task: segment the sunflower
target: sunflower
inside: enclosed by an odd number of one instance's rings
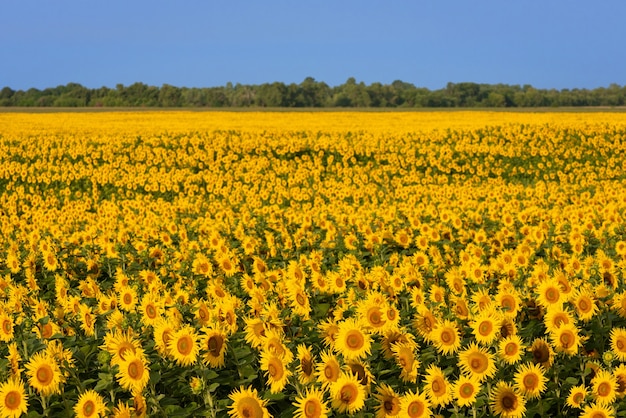
[[[297,377],[298,375],[298,381],[304,385],[311,383],[315,380],[315,369],[314,365],[313,356],[311,350],[308,346],[304,344],[300,344],[297,348],[297,353],[298,363],[296,367]]]
[[[355,319],[349,318],[339,324],[337,335],[335,341],[335,350],[343,355],[343,357],[348,360],[359,359],[366,356],[370,353],[371,345],[371,338],[369,334],[361,329],[359,322]]]
[[[426,369],[426,373],[424,381],[424,391],[432,406],[436,407],[440,406],[444,406],[448,404],[452,401],[452,389],[442,370],[437,366],[432,364]]]
[[[494,414],[509,418],[520,418],[524,416],[526,409],[525,404],[526,402],[524,397],[509,384],[503,381],[499,381],[490,395],[490,402],[491,408]]]
[[[392,346],[392,349],[396,363],[401,369],[400,377],[405,382],[411,382],[415,383],[417,380],[420,363],[418,359],[415,355],[415,345],[410,343],[397,343]]]
[[[615,416],[615,412],[614,408],[608,405],[604,405],[599,403],[592,403],[592,404],[585,406],[579,418],[612,418]]]
[[[3,311],[0,310],[0,341],[5,342],[5,343],[9,342],[13,339],[14,335],[14,323],[13,318]]]
[[[199,351],[198,338],[194,330],[191,326],[185,326],[173,333],[172,337],[167,344],[167,348],[170,355],[179,365],[188,366],[196,362]]]
[[[116,375],[119,383],[123,388],[132,392],[133,393],[141,393],[146,386],[149,380],[149,369],[143,356],[133,353],[129,353],[118,363],[119,369]]]
[[[545,369],[540,365],[528,363],[518,367],[518,369],[514,376],[515,388],[521,392],[527,399],[532,399],[540,397],[542,392],[546,390],[546,383],[548,379],[545,376]]]
[[[551,339],[556,350],[571,356],[575,355],[578,351],[578,349],[581,345],[581,341],[578,332],[578,328],[573,324],[564,324],[550,334]]]
[[[403,330],[389,330],[385,332],[385,333],[383,338],[381,342],[382,349],[382,353],[385,359],[390,360],[394,358],[393,345],[400,343],[406,343],[412,345],[414,349],[417,349],[417,344],[415,341],[415,337],[410,333]]]
[[[22,359],[20,354],[16,343],[14,341],[8,345],[8,353],[7,358],[9,365],[11,377],[16,378],[20,378],[22,370],[19,366]]]
[[[433,312],[423,305],[421,305],[418,310],[415,320],[413,321],[413,325],[418,332],[422,337],[428,341],[432,341],[434,331],[437,326],[437,320]]]
[[[262,346],[263,350],[276,355],[276,356],[281,357],[285,364],[289,364],[293,359],[293,354],[292,352],[283,341],[283,337],[282,332],[275,329],[268,329],[264,337]]]
[[[203,328],[204,335],[200,336],[200,346],[202,354],[202,360],[203,364],[208,365],[212,368],[218,368],[224,366],[225,362],[225,356],[228,340],[228,336],[218,328]]]
[[[586,322],[590,320],[598,311],[598,307],[592,292],[589,290],[580,290],[575,292],[572,302],[576,308],[577,314],[579,319]]]
[[[611,348],[620,361],[626,361],[626,329],[622,328],[613,328],[611,331]]]
[[[318,378],[321,382],[323,388],[327,388],[333,383],[337,381],[342,374],[342,368],[336,356],[327,351],[321,353],[321,357],[320,361],[316,363],[316,374]]]
[[[78,418],[88,418],[105,416],[107,412],[107,408],[101,395],[91,389],[84,392],[79,396],[78,400],[73,409]]]
[[[260,369],[264,371],[270,388],[270,393],[278,393],[282,391],[288,382],[291,372],[283,361],[282,358],[273,353],[264,351],[261,355],[260,364]]]
[[[267,327],[265,323],[262,319],[257,317],[251,318],[244,318],[245,328],[245,341],[249,344],[254,348],[258,348],[262,346],[266,331]]]
[[[385,418],[398,416],[400,411],[400,398],[391,386],[383,383],[377,389],[377,393],[373,395],[377,401],[375,418]]]
[[[138,295],[136,290],[132,287],[127,285],[121,288],[118,292],[118,298],[117,302],[120,309],[127,312],[133,312],[138,302]]]
[[[547,309],[543,320],[546,327],[548,333],[552,332],[559,328],[561,325],[568,324],[574,324],[575,320],[571,312],[567,309],[560,306],[555,306]]]
[[[465,407],[472,406],[476,402],[476,398],[481,388],[480,380],[473,376],[461,375],[457,381],[452,386],[452,393],[457,405],[461,407]]]
[[[618,399],[623,399],[626,394],[626,365],[621,364],[613,370],[613,375],[615,376],[617,384],[616,390]]]
[[[28,404],[28,396],[25,389],[24,384],[21,380],[15,379],[10,379],[1,385],[0,386],[0,415],[3,417],[12,418],[16,418],[27,412]]]
[[[65,380],[56,361],[45,353],[40,352],[33,355],[30,360],[26,365],[26,373],[29,378],[29,382],[30,386],[37,390],[42,396],[47,396],[60,393],[60,386]]]
[[[351,414],[362,409],[365,403],[365,389],[359,382],[357,377],[352,374],[344,374],[330,385],[331,401],[332,407],[340,413],[346,413]]]
[[[487,309],[480,312],[470,323],[475,338],[478,343],[484,345],[489,345],[498,337],[498,317],[497,312],[493,309]]]
[[[510,318],[515,318],[522,308],[521,303],[521,298],[518,293],[515,289],[512,289],[504,291],[499,291],[496,295],[495,299],[497,306],[499,306],[504,315]]]
[[[143,354],[140,343],[137,339],[133,338],[130,332],[113,331],[106,334],[104,338],[104,343],[100,348],[106,349],[112,357],[111,360],[111,365],[115,365],[124,360],[127,355],[132,354]]]
[[[127,403],[120,401],[119,400],[117,406],[114,407],[112,412],[111,414],[111,418],[131,418],[135,416],[134,412],[134,408],[130,407]]]
[[[465,375],[473,376],[482,381],[493,376],[497,370],[492,354],[487,351],[487,349],[480,347],[473,341],[467,348],[459,353],[459,360],[460,368]]]
[[[366,299],[366,300],[358,305],[357,311],[361,323],[364,324],[365,328],[375,334],[379,334],[385,331],[387,327],[387,322],[384,310],[380,305],[372,301]]]
[[[400,411],[397,417],[406,418],[415,418],[430,417],[431,415],[430,403],[425,394],[416,390],[415,393],[410,390],[400,398]]]
[[[327,418],[329,410],[327,404],[324,400],[324,392],[314,388],[308,388],[304,393],[296,397],[293,404],[296,408],[294,414],[294,418]]]
[[[542,306],[547,309],[554,306],[560,306],[564,298],[564,296],[561,290],[561,287],[556,279],[549,279],[543,281],[538,285],[536,290],[537,296],[537,302]]]
[[[581,409],[584,403],[588,393],[586,386],[583,384],[581,385],[575,386],[571,388],[567,397],[566,401],[566,405],[573,408]]]
[[[612,309],[616,311],[622,318],[626,318],[626,292],[617,293],[616,291],[611,300],[611,305]]]
[[[171,318],[163,318],[158,320],[156,324],[153,328],[153,336],[155,343],[155,347],[161,355],[168,355],[168,345],[172,338],[175,331],[175,326]]]
[[[553,365],[555,355],[550,344],[543,338],[536,338],[528,349],[532,355],[532,359],[533,363],[537,364],[541,364],[545,369],[549,369]]]
[[[139,313],[141,314],[141,321],[144,325],[149,326],[154,326],[158,322],[161,317],[163,313],[163,307],[159,300],[155,296],[151,294],[147,294],[142,298],[139,309]]]
[[[271,418],[266,406],[267,401],[259,397],[256,389],[241,387],[235,390],[229,394],[229,398],[234,402],[229,407],[228,413],[231,417],[238,418]]]
[[[591,381],[592,390],[592,394],[597,403],[601,405],[609,405],[617,398],[617,390],[618,384],[615,376],[607,371],[603,370],[599,370]]]
[[[367,362],[359,360],[352,360],[347,362],[344,369],[348,372],[355,375],[365,390],[367,395],[369,395],[371,389],[371,385],[375,383],[375,378],[371,371]]]
[[[499,341],[498,346],[498,353],[499,357],[503,359],[507,364],[514,364],[518,362],[521,358],[525,347],[521,338],[517,335],[511,335]]]
[[[461,344],[461,337],[456,323],[447,319],[445,319],[442,324],[438,324],[432,333],[432,340],[439,352],[446,355],[455,353],[459,348]]]

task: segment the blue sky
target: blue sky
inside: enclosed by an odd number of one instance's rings
[[[42,88],[77,82],[91,88],[138,82],[159,86],[166,83],[178,86],[199,87],[221,86],[227,83],[258,84],[277,81],[299,83],[309,76],[335,87],[353,76],[357,81],[390,83],[398,79],[431,89],[443,88],[449,82],[529,84],[539,88],[592,88],[626,84],[626,55],[622,47],[626,37],[626,1],[536,0],[521,1],[397,0],[376,1],[364,0],[272,1],[148,0],[0,0],[0,87],[8,86],[14,89]]]

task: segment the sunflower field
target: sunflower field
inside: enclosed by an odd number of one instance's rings
[[[508,112],[93,112],[79,113],[0,113],[0,417],[146,417],[421,417],[626,416],[626,113]]]

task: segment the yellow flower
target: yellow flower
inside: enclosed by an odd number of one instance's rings
[[[286,385],[291,374],[290,370],[286,366],[281,358],[275,354],[268,352],[263,352],[261,356],[260,365],[260,369],[264,371],[270,388],[270,393],[278,393],[282,391]]]
[[[541,365],[531,364],[520,365],[514,377],[515,386],[526,398],[531,399],[540,397],[542,392],[546,390],[546,383],[548,379],[545,376],[545,371]]]
[[[626,361],[626,329],[622,328],[613,328],[611,331],[611,348],[620,361]]]
[[[572,408],[576,408],[581,409],[586,397],[588,393],[585,385],[584,384],[576,386],[571,388],[567,397],[566,401],[566,405]]]
[[[490,402],[491,408],[494,414],[509,418],[519,418],[523,417],[526,411],[526,402],[523,396],[507,383],[500,380],[490,394]]]
[[[20,380],[14,379],[10,379],[1,385],[0,386],[0,415],[3,417],[12,418],[16,418],[27,412],[28,404],[28,397],[23,382]]]
[[[592,394],[597,403],[601,405],[607,405],[612,403],[617,398],[617,380],[613,374],[603,370],[599,370],[591,381],[592,390]]]
[[[173,333],[171,338],[167,343],[167,348],[170,355],[179,365],[188,366],[195,363],[199,352],[198,338],[192,327],[188,326],[185,326]]]
[[[614,408],[608,405],[598,403],[595,403],[585,406],[579,418],[611,418],[615,417],[615,412]]]
[[[430,403],[424,393],[419,393],[419,391],[413,392],[410,390],[400,398],[400,411],[398,415],[399,418],[423,418],[430,417],[431,415]]]
[[[498,353],[499,357],[503,359],[507,364],[514,364],[520,360],[522,356],[523,352],[525,348],[522,339],[517,335],[511,335],[499,341],[498,346]]]
[[[305,385],[314,381],[315,379],[315,371],[313,359],[313,356],[309,347],[304,344],[300,344],[297,348],[297,353],[298,363],[296,367],[296,371],[298,376],[298,381]]]
[[[413,344],[406,342],[401,343],[397,343],[392,346],[392,350],[397,365],[400,367],[401,371],[400,377],[405,382],[411,382],[415,383],[417,381],[418,373],[418,369],[420,365],[419,359],[415,355],[414,350],[416,346]]]
[[[436,326],[432,333],[432,339],[438,351],[443,354],[451,354],[456,352],[460,348],[461,342],[460,334],[456,323],[447,319],[445,319],[442,323]]]
[[[234,418],[271,418],[266,406],[267,401],[259,398],[257,390],[241,386],[238,390],[235,390],[229,394],[229,398],[234,402],[229,407],[228,414]]]
[[[469,347],[459,353],[459,367],[465,375],[473,376],[482,381],[495,375],[497,369],[492,354],[488,352],[486,348],[480,347],[475,343],[471,342]]]
[[[578,332],[578,328],[573,324],[565,324],[553,331],[550,335],[556,351],[564,353],[571,356],[576,354],[581,344],[580,338]]]
[[[546,309],[555,306],[560,307],[561,304],[564,298],[561,287],[558,281],[555,278],[542,281],[539,285],[536,290],[537,296],[537,302]]]
[[[211,328],[203,328],[204,335],[201,336],[200,341],[200,345],[202,354],[203,364],[208,365],[212,368],[218,368],[224,366],[225,362],[225,356],[228,339],[227,335],[222,330]]]
[[[149,381],[149,369],[144,358],[134,353],[128,352],[118,364],[119,368],[116,376],[120,384],[123,388],[132,392],[133,393],[141,393]]]
[[[340,413],[345,413],[352,414],[362,409],[365,403],[365,389],[359,382],[356,376],[351,374],[343,374],[342,376],[330,385],[331,401],[332,407]]]
[[[541,364],[544,368],[549,369],[552,365],[554,361],[554,353],[550,344],[543,338],[536,338],[531,346],[528,350],[531,352],[533,363],[537,364]]]
[[[14,333],[14,323],[13,318],[3,311],[0,310],[0,341],[5,342],[5,343],[9,342],[13,339]]]
[[[448,404],[452,401],[452,389],[442,370],[437,366],[432,364],[426,369],[426,373],[424,381],[424,392],[428,398],[432,406],[436,407],[440,406],[444,406]]]
[[[487,345],[491,344],[498,336],[498,319],[497,312],[493,309],[485,309],[478,314],[470,323],[476,340],[479,344]]]
[[[457,381],[453,384],[452,393],[457,405],[461,407],[465,407],[472,406],[476,402],[476,398],[481,386],[480,380],[473,376],[461,375]]]
[[[400,409],[400,398],[391,386],[382,383],[377,389],[377,393],[373,395],[377,401],[375,418],[385,418],[398,416]]]
[[[296,397],[293,404],[296,408],[294,414],[294,418],[327,418],[329,410],[324,398],[324,392],[314,388],[307,388],[304,393]]]
[[[47,396],[60,393],[60,386],[65,380],[56,361],[44,353],[39,352],[33,355],[30,360],[26,365],[26,373],[29,378],[29,385],[38,391],[43,396]]]
[[[87,390],[80,395],[76,404],[73,409],[78,418],[88,418],[106,416],[107,409],[103,399],[98,393],[93,390]]]
[[[575,292],[572,302],[576,309],[579,319],[583,321],[589,321],[598,311],[598,307],[592,292],[588,290],[580,290]]]
[[[341,353],[344,358],[348,360],[363,358],[370,353],[371,342],[371,338],[369,334],[361,329],[359,322],[355,319],[349,318],[339,324],[338,331],[335,341],[335,348],[337,352]]]
[[[323,388],[327,388],[333,383],[337,381],[342,374],[341,366],[336,356],[327,351],[321,353],[321,357],[320,361],[316,363],[316,374],[318,378],[321,382]]]

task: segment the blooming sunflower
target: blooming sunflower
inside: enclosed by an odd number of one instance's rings
[[[369,334],[363,330],[359,323],[356,319],[349,318],[339,324],[337,335],[335,341],[335,350],[341,354],[345,359],[350,360],[363,358],[370,353],[371,345],[371,338]]]
[[[141,321],[144,325],[149,326],[154,326],[158,322],[161,317],[163,312],[163,308],[162,304],[157,297],[151,294],[147,294],[142,298],[139,309],[139,313],[141,314]]]
[[[467,348],[459,353],[459,362],[462,372],[466,375],[473,376],[482,381],[494,375],[497,370],[492,354],[487,351],[487,349],[480,347],[473,341]]]
[[[118,297],[117,306],[122,310],[128,312],[133,312],[138,302],[138,296],[137,292],[134,287],[128,286],[123,286],[118,293]]]
[[[271,418],[266,406],[267,401],[259,397],[256,389],[241,387],[233,391],[228,397],[234,402],[229,407],[228,413],[231,417],[238,418]]]
[[[561,287],[555,278],[542,281],[537,287],[536,291],[537,295],[537,302],[542,306],[547,309],[554,306],[560,306],[565,296],[562,294]]]
[[[609,405],[606,405],[598,403],[592,403],[592,404],[585,406],[579,418],[612,418],[615,416],[615,412],[614,408]]]
[[[326,388],[339,379],[342,374],[342,368],[336,356],[327,351],[321,353],[321,357],[320,361],[316,363],[316,374],[318,378],[321,382],[323,388]]]
[[[324,401],[324,392],[314,388],[307,388],[303,394],[297,396],[293,404],[296,408],[294,414],[294,418],[326,418],[329,411],[326,401]]]
[[[566,401],[566,405],[573,408],[581,409],[584,403],[588,393],[586,386],[583,384],[581,385],[575,386],[571,388],[567,397]]]
[[[452,401],[452,389],[442,370],[437,366],[432,364],[426,369],[426,373],[424,381],[424,391],[432,406],[436,407],[440,406],[444,406],[448,404]]]
[[[541,364],[545,369],[549,369],[553,365],[555,355],[550,344],[543,338],[536,338],[528,349],[532,355],[532,359],[533,363],[537,364]]]
[[[315,371],[313,357],[311,350],[308,346],[304,344],[300,344],[297,348],[297,353],[298,363],[296,367],[296,370],[299,382],[305,385],[314,381],[315,379]]]
[[[161,355],[168,355],[168,345],[172,338],[175,331],[175,327],[174,323],[171,319],[167,318],[159,319],[153,329],[153,336],[155,343],[155,347]]]
[[[5,342],[5,343],[9,342],[13,339],[14,333],[14,323],[13,318],[3,311],[0,311],[0,341]]]
[[[476,398],[480,390],[481,386],[480,380],[473,376],[461,375],[457,381],[452,386],[452,393],[457,405],[461,407],[467,407],[472,405],[476,402]]]
[[[431,415],[430,403],[425,394],[416,390],[415,393],[410,390],[400,398],[400,411],[397,417],[406,418],[415,418],[430,417]]]
[[[461,342],[460,334],[456,323],[447,319],[445,319],[442,323],[436,326],[432,333],[432,339],[434,344],[439,352],[446,355],[454,353],[460,348]]]
[[[599,310],[592,291],[585,289],[576,291],[572,299],[572,302],[576,309],[577,315],[579,319],[586,322],[590,320]]]
[[[383,333],[387,327],[387,322],[385,313],[383,308],[378,304],[366,299],[366,300],[358,305],[357,310],[361,324],[370,331],[375,334]]]
[[[621,364],[613,370],[613,375],[615,376],[617,384],[616,390],[618,399],[623,399],[626,394],[626,364]]]
[[[84,392],[79,396],[78,400],[73,409],[78,418],[88,418],[105,416],[107,411],[107,410],[103,397],[93,390],[90,389]]]
[[[282,358],[275,354],[265,351],[261,354],[260,367],[265,373],[267,377],[267,381],[270,387],[270,393],[278,393],[282,391],[286,385],[291,374],[291,372],[283,361]]]
[[[499,318],[495,309],[485,309],[478,314],[470,323],[475,338],[478,343],[484,345],[489,345],[498,337],[498,326]]]
[[[142,353],[140,342],[132,336],[130,332],[122,332],[117,330],[112,332],[107,333],[104,338],[104,343],[100,348],[106,349],[112,357],[111,360],[111,364],[114,365],[119,364],[129,354],[133,354]]]
[[[626,329],[622,328],[613,328],[610,335],[611,341],[611,348],[620,361],[626,361]]]
[[[573,324],[563,324],[557,329],[551,332],[550,336],[556,351],[564,353],[571,356],[575,355],[581,345],[581,341],[578,332],[578,328]]]
[[[498,346],[498,353],[499,357],[503,359],[507,364],[514,364],[518,362],[521,358],[525,347],[521,338],[517,335],[511,335],[499,341]]]
[[[352,374],[344,374],[330,385],[331,401],[332,407],[340,413],[347,413],[352,414],[362,409],[365,403],[365,389],[359,382],[357,377]]]
[[[382,383],[377,389],[377,393],[373,395],[377,401],[375,418],[385,418],[398,416],[400,409],[400,398],[391,386]]]
[[[224,366],[225,362],[225,356],[228,340],[228,336],[218,328],[203,328],[204,335],[201,336],[200,343],[203,364],[208,365],[212,368],[218,368]]]
[[[591,381],[592,390],[592,394],[597,403],[601,405],[609,405],[617,398],[617,387],[618,386],[616,377],[611,373],[605,370],[599,370]]]
[[[262,346],[263,342],[263,338],[265,337],[267,327],[265,323],[262,319],[257,317],[251,318],[244,318],[245,328],[245,341],[249,344],[254,348],[258,348]]]
[[[559,328],[561,325],[568,324],[574,324],[575,320],[572,313],[567,309],[560,306],[555,306],[547,309],[544,318],[544,322],[546,329],[548,333],[552,332]]]
[[[523,417],[526,411],[525,398],[509,384],[503,381],[499,381],[493,389],[490,395],[490,402],[491,408],[494,414],[509,418],[519,418]]]
[[[169,353],[179,365],[188,366],[196,362],[199,351],[198,338],[194,330],[191,326],[185,326],[173,333],[172,338],[168,341],[167,346]]]
[[[9,379],[8,381],[0,385],[0,414],[2,417],[15,418],[27,412],[28,404],[28,397],[23,382],[17,379]]]
[[[149,380],[149,368],[143,356],[135,353],[129,353],[118,363],[119,369],[116,376],[120,385],[125,389],[135,393],[140,393],[146,386]]]
[[[411,382],[415,383],[417,380],[420,363],[418,359],[415,355],[415,345],[410,343],[397,343],[392,346],[392,349],[396,363],[401,369],[400,377],[405,382]]]
[[[540,397],[542,392],[546,390],[546,383],[548,379],[545,376],[545,369],[540,365],[528,363],[518,367],[518,369],[514,376],[515,388],[521,392],[527,399],[532,399]]]
[[[65,380],[56,361],[45,353],[40,352],[33,355],[30,360],[26,365],[26,373],[29,378],[29,385],[38,391],[43,396],[47,396],[60,393],[60,386]]]

